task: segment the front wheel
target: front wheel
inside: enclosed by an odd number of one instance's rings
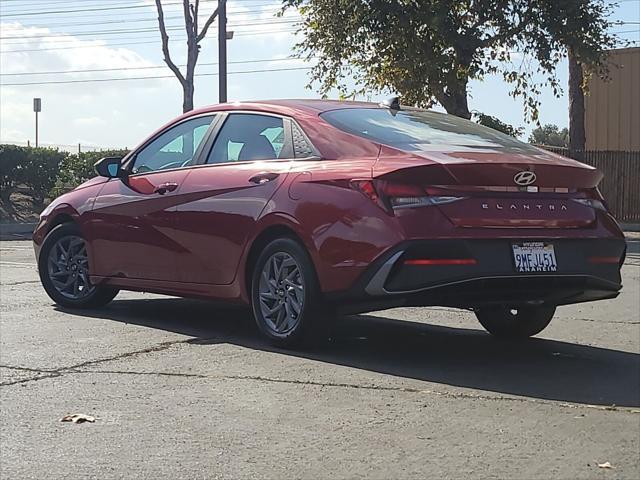
[[[288,238],[281,238],[273,241],[264,248],[255,265],[252,273],[251,296],[253,313],[259,330],[273,343],[279,346],[287,347],[301,344],[318,338],[321,313],[319,298],[320,294],[314,267],[305,249],[295,240]]]
[[[67,223],[55,227],[47,236],[43,244],[38,261],[39,274],[43,287],[51,299],[58,305],[69,308],[92,308],[102,306],[111,301],[117,295],[118,290],[112,287],[93,285],[89,279],[89,263],[86,244],[78,227],[74,224]]]
[[[536,335],[546,328],[554,316],[556,307],[525,307],[519,308],[497,307],[492,307],[476,310],[476,316],[484,328],[491,334],[497,337],[514,339],[521,338],[527,338]]]

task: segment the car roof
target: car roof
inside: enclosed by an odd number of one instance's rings
[[[281,99],[277,100],[270,100],[239,102],[231,102],[208,106],[188,113],[192,115],[218,111],[239,110],[246,110],[270,112],[288,115],[299,113],[308,113],[319,114],[331,110],[353,108],[383,108],[379,104],[371,102],[347,101],[319,99]]]

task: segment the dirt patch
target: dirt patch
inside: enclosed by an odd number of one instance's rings
[[[12,194],[8,203],[0,201],[0,223],[20,223],[24,222],[29,223],[37,222],[40,212],[44,209],[45,205],[37,201],[31,196],[25,193],[17,192]]]

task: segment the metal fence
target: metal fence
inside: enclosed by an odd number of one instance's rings
[[[77,144],[64,144],[46,143],[40,142],[38,147],[51,148],[72,153],[118,150],[119,149],[79,143]],[[5,140],[0,140],[0,144],[6,144],[27,147],[33,147],[35,145],[29,141],[23,141]],[[122,148],[122,150],[127,150],[127,148]]]
[[[597,168],[605,175],[599,187],[611,211],[618,221],[626,223],[640,223],[640,152],[636,151],[585,151],[580,161]],[[573,158],[574,156],[567,148],[540,145],[540,147],[558,154]]]

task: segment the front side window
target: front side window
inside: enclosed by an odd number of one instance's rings
[[[264,115],[239,113],[229,115],[218,135],[207,159],[208,164],[244,161],[284,159],[285,149],[285,135],[284,122],[282,118]]]
[[[214,116],[205,116],[191,119],[172,127],[159,136],[137,153],[132,170],[133,174],[143,173],[190,166],[197,150],[213,120]]]
[[[381,143],[409,151],[427,151],[453,147],[461,150],[478,149],[496,149],[511,153],[541,154],[536,148],[495,130],[458,117],[427,110],[407,109],[397,111],[381,108],[353,108],[329,111],[321,114],[322,118],[332,125],[344,131]]]

